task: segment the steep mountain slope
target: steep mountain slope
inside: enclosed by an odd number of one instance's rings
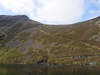
[[[50,25],[45,25],[35,21],[31,20],[26,16],[25,15],[19,16],[7,16],[3,15],[1,16],[0,17],[0,63],[5,64],[29,64],[40,63],[59,64],[70,64],[68,63],[75,64],[88,64],[92,62],[93,63],[99,64],[100,60],[99,58],[100,56],[100,17],[98,17],[96,18],[85,22],[73,24],[71,25],[56,25],[58,26]]]

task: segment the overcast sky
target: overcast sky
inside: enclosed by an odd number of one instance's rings
[[[30,17],[28,18],[41,22],[41,23],[50,24],[69,24],[82,21],[90,19],[95,17],[100,16],[100,0],[0,0],[0,15],[26,15]]]

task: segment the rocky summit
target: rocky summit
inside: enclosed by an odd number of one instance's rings
[[[5,15],[1,15],[0,18],[0,64],[98,64],[99,66],[100,62],[100,17],[83,22],[67,25],[48,25],[40,23],[41,22],[34,21],[30,19],[26,16],[25,15],[9,16]]]

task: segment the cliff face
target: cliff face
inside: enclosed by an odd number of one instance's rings
[[[100,17],[98,17],[96,18],[85,22],[73,24],[71,25],[55,25],[57,26],[51,25],[45,25],[35,21],[31,20],[26,16],[22,15],[23,16],[7,16],[3,15],[1,16],[0,17],[0,63],[5,64],[29,64],[40,63],[59,64],[70,64],[68,63],[76,64],[94,62],[99,63],[100,61],[99,56],[100,58]]]

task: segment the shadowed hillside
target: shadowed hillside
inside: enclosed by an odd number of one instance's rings
[[[48,25],[42,24],[38,22],[31,20],[26,16],[25,15],[11,16],[7,16],[4,15],[0,16],[0,63],[3,64],[31,64],[40,63],[59,64],[91,64],[89,63],[96,64],[100,64],[100,42],[100,17],[98,17],[96,18],[85,22],[73,24],[71,25]]]

